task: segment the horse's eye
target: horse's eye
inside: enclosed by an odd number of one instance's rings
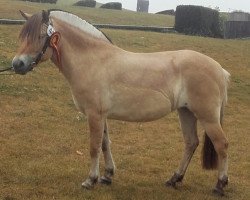
[[[39,35],[39,40],[41,40],[45,38],[46,36],[44,33],[43,35]]]

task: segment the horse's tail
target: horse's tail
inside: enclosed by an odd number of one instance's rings
[[[202,165],[203,169],[211,170],[216,169],[217,169],[218,163],[218,157],[217,152],[216,152],[213,144],[211,140],[208,136],[206,132],[205,131],[204,142],[202,153]]]
[[[218,156],[213,144],[211,140],[208,136],[206,132],[205,132],[203,149],[202,152],[203,156],[202,161],[202,167],[205,169],[210,170],[217,169],[218,165]],[[223,118],[224,114],[224,108],[227,102],[227,89],[229,81],[230,75],[227,71],[223,69],[223,71],[225,79],[225,87],[224,96],[221,107],[220,114],[220,123],[222,127]]]

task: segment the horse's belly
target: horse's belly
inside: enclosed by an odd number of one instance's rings
[[[163,95],[161,92],[147,89],[143,89],[139,88],[138,89],[132,88],[120,87],[119,90],[113,91],[111,101],[111,107],[108,113],[108,118],[126,121],[142,122],[151,121],[158,119],[162,117],[171,112],[171,104],[167,96]]]

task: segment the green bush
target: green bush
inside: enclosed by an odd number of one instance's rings
[[[194,35],[199,35],[203,36],[216,37],[220,38],[223,37],[223,25],[221,22],[220,16],[218,11],[208,8],[200,6],[184,5],[180,5],[182,6],[177,6],[176,10],[175,25],[175,30],[182,33]]]
[[[99,8],[111,9],[120,10],[122,10],[122,4],[119,2],[112,2],[104,4]]]
[[[175,15],[175,11],[172,9],[170,10],[166,10],[155,13],[156,14],[170,15],[174,15],[173,16]]]
[[[77,2],[73,5],[77,6],[92,7],[92,8],[96,7],[96,1],[92,0],[82,0]]]

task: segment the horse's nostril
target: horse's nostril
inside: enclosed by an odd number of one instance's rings
[[[14,61],[12,65],[13,65],[14,69],[20,69],[24,67],[24,62],[22,60],[18,59]]]
[[[12,62],[12,67],[13,67],[15,72],[19,74],[23,74],[22,75],[26,74],[28,70],[27,69],[25,62],[26,61],[21,60],[23,59],[18,58],[14,58]]]

